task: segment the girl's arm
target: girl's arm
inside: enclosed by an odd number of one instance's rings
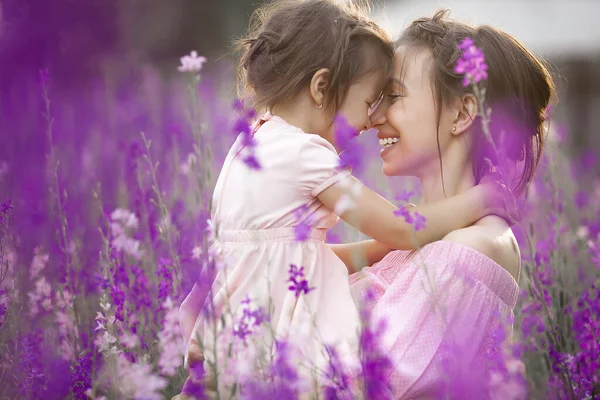
[[[352,176],[348,176],[319,193],[317,197],[326,206],[332,210],[336,210],[336,205],[344,203],[343,209],[335,212],[346,222],[383,245],[394,249],[411,250],[440,239],[451,231],[468,226],[484,216],[494,213],[504,217],[509,217],[504,209],[504,202],[499,184],[492,182],[478,185],[462,193],[435,203],[421,205],[411,208],[411,212],[417,212],[426,218],[426,223],[423,229],[415,231],[412,224],[407,223],[402,216],[397,217],[393,214],[398,208]],[[376,248],[373,254],[378,256],[385,248]],[[349,192],[356,193],[348,200]]]

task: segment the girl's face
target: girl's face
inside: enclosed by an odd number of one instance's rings
[[[406,175],[421,176],[424,169],[433,166],[439,169],[439,152],[443,153],[450,141],[453,118],[451,110],[443,106],[439,126],[439,149],[437,139],[438,131],[437,110],[434,100],[435,96],[431,74],[433,65],[431,52],[427,50],[409,50],[401,47],[395,52],[392,76],[385,90],[383,99],[371,117],[372,126],[378,130],[378,137],[382,146],[381,155],[383,162],[382,170],[384,174],[389,176]]]
[[[364,75],[350,86],[347,96],[339,111],[340,114],[344,116],[348,123],[355,128],[358,132],[370,129],[371,127],[370,117],[372,106],[377,103],[384,86],[384,75],[383,71],[377,71]]]

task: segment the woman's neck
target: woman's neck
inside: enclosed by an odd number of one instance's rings
[[[438,160],[427,168],[423,170],[419,177],[422,188],[422,201],[426,203],[434,202],[442,200],[463,192],[475,186],[475,179],[473,173],[472,164],[470,161],[466,161],[460,157],[451,157],[451,155],[447,155],[443,159],[443,169],[441,170]]]

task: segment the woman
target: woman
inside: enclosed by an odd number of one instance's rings
[[[459,193],[477,184],[490,169],[488,159],[505,160],[499,168],[513,178],[514,190],[520,193],[531,180],[541,153],[544,136],[544,112],[554,92],[552,81],[545,67],[511,36],[490,26],[473,27],[463,23],[447,20],[447,11],[439,11],[431,18],[421,18],[413,22],[397,41],[393,75],[372,121],[380,139],[397,138],[398,142],[382,150],[383,172],[389,176],[411,175],[420,178],[424,202],[430,202]],[[508,224],[501,218],[490,215],[469,227],[452,232],[441,241],[435,242],[415,252],[393,251],[378,263],[349,277],[355,303],[362,308],[366,294],[371,318],[388,322],[381,349],[390,357],[393,364],[390,380],[394,398],[433,397],[439,394],[444,382],[444,354],[450,346],[460,349],[461,364],[479,365],[494,347],[494,333],[504,320],[510,321],[517,300],[520,256],[515,238]],[[490,128],[504,157],[496,157],[483,131],[476,98],[470,86],[462,86],[463,77],[453,71],[461,52],[457,46],[466,38],[472,38],[485,55],[489,77],[480,83],[485,87],[486,105],[492,108]]]

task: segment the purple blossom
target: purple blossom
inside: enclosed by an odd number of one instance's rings
[[[5,304],[0,304],[0,327],[1,329],[5,320],[5,316],[7,311],[7,305]],[[0,290],[0,295],[1,297],[4,293],[4,291],[2,290]]]
[[[22,335],[18,340],[17,347],[19,363],[15,372],[18,380],[19,393],[21,398],[44,398],[43,394],[46,383],[46,379],[40,357],[41,353],[41,338],[38,333]]]
[[[252,124],[253,120],[256,116],[256,110],[249,108],[247,108],[242,99],[236,99],[233,104],[233,108],[236,112],[237,116],[233,123],[232,131],[237,135],[241,135],[243,152],[241,155],[243,161],[250,169],[257,170],[262,169],[260,162],[256,157],[255,150],[257,143],[253,135],[252,128]]]
[[[309,287],[308,282],[304,275],[304,267],[298,268],[295,264],[290,264],[289,274],[289,278],[287,282],[291,282],[290,287],[289,285],[288,289],[294,292],[297,299],[302,293],[307,294],[316,287]]]
[[[13,207],[10,199],[8,199],[4,202],[3,202],[1,207],[0,210],[3,214],[7,214]]]
[[[79,357],[73,371],[71,390],[73,394],[74,399],[79,400],[85,400],[89,398],[85,393],[88,389],[92,387],[92,362],[90,354],[87,352],[80,357]]]
[[[348,123],[344,116],[337,114],[334,120],[334,124],[335,128],[334,137],[337,148],[341,151],[339,156],[340,160],[339,168],[343,169],[348,168],[352,169],[354,173],[360,173],[363,167],[362,150],[356,139],[359,133],[356,129]]]
[[[261,170],[262,168],[258,160],[254,154],[249,154],[242,159],[245,164],[251,169],[256,170]]]
[[[158,299],[160,304],[163,304],[167,298],[171,296],[173,291],[173,262],[169,259],[161,258],[158,263],[157,274],[159,278],[158,291]]]
[[[395,200],[398,201],[406,202],[410,202],[411,198],[416,194],[412,191],[408,191],[405,189],[403,189],[401,193],[399,195],[395,196]]]
[[[362,376],[364,383],[366,398],[371,399],[393,399],[389,379],[394,367],[392,360],[384,353],[380,347],[381,341],[387,327],[386,321],[382,320],[375,324],[370,317],[370,313],[363,313],[363,328],[360,334],[360,356]]]
[[[311,215],[305,216],[308,209],[307,205],[304,205],[295,210],[294,213],[296,226],[294,228],[295,240],[300,241],[306,241],[308,238],[310,233],[312,221]]]
[[[292,353],[290,344],[284,341],[276,341],[275,348],[275,357],[269,366],[267,375],[265,380],[253,380],[247,383],[243,389],[243,398],[268,400],[289,399],[299,399],[298,392],[295,387],[300,379],[291,356]]]
[[[325,372],[325,375],[331,383],[325,387],[324,395],[326,400],[332,400],[336,399],[339,400],[352,399],[354,398],[350,387],[352,380],[350,373],[346,370],[346,366],[342,362],[336,349],[332,346],[326,344],[325,349],[329,357],[327,368]]]
[[[414,212],[414,227],[415,231],[423,230],[426,226],[426,218],[422,215],[417,212]]]
[[[393,212],[396,217],[403,217],[406,223],[413,225],[415,231],[423,230],[426,226],[426,218],[422,215],[417,212],[413,212],[412,214],[407,206],[403,206]]]
[[[403,217],[406,223],[410,224],[414,224],[414,220],[407,206],[402,206],[393,212],[393,214],[397,217]]]
[[[233,330],[233,335],[241,339],[246,345],[246,337],[253,333],[254,329],[262,324],[267,318],[262,307],[253,310],[252,301],[247,294],[246,297],[241,303],[242,309],[242,315],[236,323]]]
[[[475,44],[471,38],[465,38],[458,46],[459,50],[461,50],[461,56],[458,60],[454,69],[457,74],[465,74],[462,83],[464,87],[468,86],[471,82],[471,80],[476,83],[488,78],[487,72],[488,66],[485,62],[485,58],[483,53]]]
[[[203,64],[207,61],[205,57],[197,55],[199,54],[195,51],[191,51],[190,55],[185,55],[184,57],[180,58],[181,64],[177,69],[181,72],[191,72],[198,73],[201,71]]]
[[[190,397],[196,400],[201,400],[207,398],[205,394],[204,386],[201,381],[190,378],[188,378],[185,382],[182,389],[181,393]]]

